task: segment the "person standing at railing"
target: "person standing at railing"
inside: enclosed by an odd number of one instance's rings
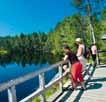
[[[86,58],[87,60],[87,50],[86,45],[82,43],[82,39],[80,38],[76,38],[75,43],[76,43],[78,47],[76,56],[77,56],[82,65],[83,69],[83,71],[86,71],[86,75],[87,73],[90,77],[91,76],[86,66],[87,62]]]
[[[93,43],[91,46],[91,52],[93,63],[93,67],[96,67],[96,63],[97,65],[96,60],[97,52],[97,48],[96,43]]]
[[[81,85],[81,89],[84,90],[86,89],[84,84],[84,80],[82,74],[82,65],[78,59],[76,55],[76,54],[73,53],[68,46],[65,46],[64,49],[65,55],[64,60],[68,60],[67,59],[70,61],[71,65],[71,78],[72,86],[72,90],[76,89],[76,88],[78,84],[79,81]]]

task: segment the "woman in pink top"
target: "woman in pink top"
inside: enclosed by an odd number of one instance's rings
[[[91,47],[91,52],[93,63],[93,65],[95,68],[97,63],[96,62],[97,51],[97,47],[95,43],[93,43]]]

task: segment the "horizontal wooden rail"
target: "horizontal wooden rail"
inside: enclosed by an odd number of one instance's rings
[[[24,102],[31,101],[37,96],[41,94],[41,93],[45,91],[57,83],[59,83],[59,81],[61,81],[68,73],[68,71],[64,72],[65,73],[61,76],[63,77],[59,77],[52,81],[46,85],[45,84],[45,89],[43,90],[39,88],[39,89],[31,94],[27,97],[21,100],[20,102]]]
[[[8,92],[8,98],[9,102],[17,102],[16,89],[15,87],[20,84],[32,79],[38,76],[39,78],[39,88],[34,92],[29,95],[23,99],[18,102],[31,102],[35,97],[39,95],[41,100],[41,102],[45,102],[46,101],[45,97],[44,92],[53,86],[54,84],[59,83],[59,93],[62,93],[63,91],[63,82],[62,82],[64,77],[68,74],[68,70],[69,70],[68,68],[64,73],[62,72],[63,68],[63,65],[66,64],[67,64],[67,66],[69,69],[70,65],[70,64],[68,60],[66,61],[61,61],[48,67],[40,69],[41,70],[37,71],[34,72],[23,76],[12,80],[4,83],[2,84],[0,84],[0,92],[5,91],[3,90],[7,90]],[[47,72],[51,70],[53,70],[54,69],[58,69],[58,76],[52,79],[46,86],[45,81],[44,75],[46,71]]]
[[[39,76],[39,81],[40,85],[37,91],[33,92],[32,94],[25,98],[20,101],[21,102],[25,102],[33,100],[34,97],[38,95],[42,96],[41,97],[41,101],[44,102],[45,100],[45,96],[44,98],[43,92],[49,88],[56,83],[60,83],[60,89],[62,89],[62,83],[61,81],[63,77],[67,74],[67,72],[63,74],[62,73],[62,68],[63,64],[67,64],[69,63],[68,59],[67,61],[61,61],[46,68],[42,68],[42,69],[36,72],[36,71],[34,72],[23,76],[9,81],[4,83],[0,84],[0,92],[5,91],[3,90],[8,90],[8,98],[9,102],[17,102],[16,90],[15,86],[16,88],[16,85],[18,85],[34,78],[37,76]],[[54,69],[55,69],[58,68],[59,74],[59,78],[58,76],[55,80],[51,81],[50,82],[48,85],[45,85],[45,82],[44,73]]]
[[[98,64],[99,66],[102,62],[102,64],[106,64],[106,50],[98,50],[98,57],[97,55],[98,59]]]
[[[69,61],[61,61],[57,63],[50,66],[46,68],[42,68],[38,71],[33,72],[24,76],[14,79],[4,83],[0,84],[0,92],[5,90],[12,86],[15,86],[20,84],[31,79],[32,79],[42,73],[44,73],[53,69],[56,69],[59,65],[67,63]]]

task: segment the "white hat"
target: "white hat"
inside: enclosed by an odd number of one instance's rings
[[[75,42],[76,41],[77,42],[81,42],[81,38],[76,38]]]

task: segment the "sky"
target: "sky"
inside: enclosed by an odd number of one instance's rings
[[[15,35],[22,33],[20,32],[26,33],[37,32],[41,31],[42,32],[48,32],[55,27],[58,22],[64,19],[65,16],[68,16],[74,14],[76,11],[76,9],[70,5],[70,0],[0,0],[0,36]]]

